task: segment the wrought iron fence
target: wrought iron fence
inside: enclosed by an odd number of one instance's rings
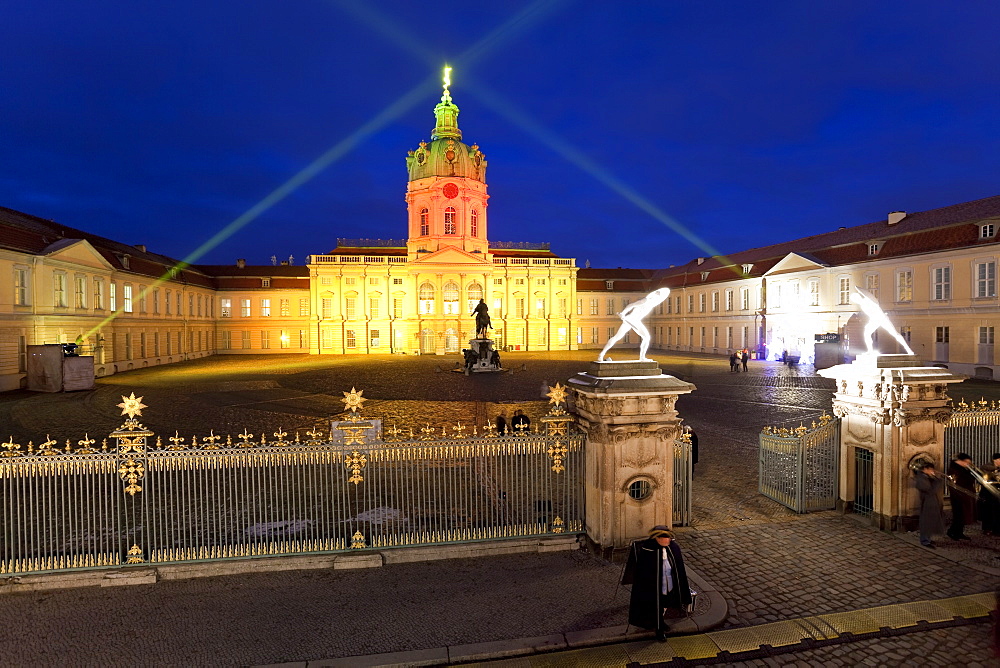
[[[964,400],[954,407],[954,411],[944,431],[944,451],[945,461],[940,465],[945,468],[948,462],[958,453],[963,452],[970,455],[975,465],[979,467],[991,464],[991,455],[1000,450],[1000,402],[981,400],[967,405]]]
[[[330,552],[578,532],[583,526],[582,476],[584,439],[562,407],[564,396],[558,384],[550,394],[559,397],[533,431],[500,436],[489,423],[483,435],[460,425],[451,428],[403,430],[393,426],[377,438],[370,437],[372,422],[361,417],[362,392],[345,393],[349,416],[326,432],[315,429],[292,436],[280,429],[271,435],[208,436],[189,440],[176,434],[164,440],[140,424],[143,397],[122,397],[124,424],[99,445],[89,437],[61,446],[49,438],[39,445],[5,442],[0,457],[0,493],[2,497],[0,571],[4,575],[71,569]]]
[[[801,425],[796,428],[778,428],[766,427],[759,436],[759,492],[798,513],[836,508],[840,420],[825,414],[809,426]]]

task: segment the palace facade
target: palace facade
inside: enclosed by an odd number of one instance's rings
[[[94,357],[96,376],[219,353],[406,354],[456,354],[473,335],[472,310],[481,298],[489,305],[498,348],[509,351],[599,350],[618,329],[620,310],[655,288],[670,287],[673,294],[646,320],[657,349],[723,354],[742,347],[773,358],[785,353],[811,362],[817,335],[839,340],[838,354],[849,358],[863,345],[851,291],[856,284],[872,292],[919,356],[962,373],[993,379],[999,369],[993,337],[1000,314],[996,285],[1000,196],[909,215],[895,211],[887,219],[726,256],[697,258],[684,265],[660,270],[578,268],[574,259],[556,256],[547,244],[490,241],[485,156],[477,144],[464,144],[458,124],[458,109],[445,86],[429,142],[422,141],[407,156],[407,237],[396,240],[339,239],[331,252],[307,256],[306,264],[186,266],[175,259],[20,212],[0,209],[0,391],[24,387],[30,344],[78,342]],[[637,346],[634,335],[624,345]]]

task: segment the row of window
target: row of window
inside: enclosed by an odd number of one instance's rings
[[[272,317],[272,298],[260,298],[258,305],[257,317]],[[220,298],[220,314],[222,318],[233,318],[233,298]],[[291,317],[291,300],[286,298],[276,300],[278,317]],[[252,317],[252,298],[242,298],[238,300],[241,317]],[[310,313],[309,298],[298,298],[298,317],[309,317]]]
[[[183,315],[183,296],[181,290],[163,289],[161,302],[161,289],[128,283],[106,282],[102,279],[77,275],[72,278],[72,303],[74,309],[85,309],[119,311],[126,313],[138,312],[143,314],[150,313],[157,315],[161,313],[161,304],[165,315]],[[31,306],[30,269],[21,267],[14,267],[14,305],[19,306]],[[69,276],[63,271],[53,271],[53,306],[57,308],[70,308],[70,295]],[[212,298],[208,295],[188,293],[188,316],[213,317]]]
[[[458,235],[457,212],[454,207],[449,206],[444,209],[444,218],[443,233],[446,235]],[[422,208],[419,213],[420,236],[426,236],[430,235],[430,214],[428,208]],[[470,210],[469,229],[469,236],[478,237],[479,233],[479,212],[475,209]]]

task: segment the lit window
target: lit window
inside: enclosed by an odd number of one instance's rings
[[[933,296],[933,300],[947,300],[951,298],[950,289],[950,267],[937,267],[932,270]]]
[[[369,297],[369,317],[373,319],[381,318],[380,307],[380,300],[377,296],[375,297]]]
[[[544,298],[536,298],[536,317],[541,318],[545,318],[545,313],[546,301]]]
[[[261,344],[261,349],[268,349],[270,346],[270,340],[269,331],[263,329],[260,336]]]
[[[356,348],[357,344],[355,330],[346,330],[345,344],[346,348]]]
[[[454,207],[447,207],[444,212],[444,234],[449,235],[453,235],[457,233],[455,218],[456,214]]]
[[[261,317],[270,317],[271,313],[270,299],[261,299],[260,314]]]
[[[14,268],[14,305],[28,305],[28,269],[24,268]]]
[[[880,243],[872,243],[868,245],[868,255],[873,256],[877,255],[880,249]]]
[[[478,282],[470,283],[467,289],[467,312],[472,313],[478,304],[480,300],[484,298],[484,291],[482,286]]]
[[[897,301],[902,302],[911,302],[913,294],[913,275],[911,270],[902,270],[896,273],[897,282]]]
[[[420,235],[425,236],[429,235],[429,214],[428,209],[424,208],[420,210],[419,218],[420,222]]]
[[[309,302],[308,298],[300,298],[299,303],[299,317],[306,317],[310,315]]]
[[[250,317],[251,313],[251,299],[241,299],[241,317]]]
[[[94,284],[94,308],[102,311],[105,307],[104,294],[104,284],[103,280],[95,279]]]
[[[74,299],[75,308],[82,309],[86,307],[85,299],[86,293],[86,277],[78,276],[75,279],[75,301]]]
[[[220,300],[221,310],[221,317],[226,318],[231,318],[231,310],[232,302],[230,298],[223,298]]]
[[[478,220],[479,216],[477,210],[473,209],[470,215],[470,232],[471,236],[476,237],[478,236]]]
[[[976,292],[975,296],[980,298],[996,296],[996,263],[992,261],[976,263]]]
[[[819,306],[820,300],[820,283],[818,279],[811,279],[809,282],[809,302],[810,306]]]
[[[879,291],[880,283],[878,274],[869,274],[865,276],[866,282],[866,290],[878,299],[879,296]]]
[[[589,311],[591,315],[595,315],[599,314],[599,298],[591,298],[590,301]]]
[[[263,288],[269,288],[270,286],[270,278],[262,278],[261,281],[262,285],[260,286]]]
[[[370,347],[376,348],[380,346],[380,330],[370,330]]]
[[[459,286],[455,283],[450,281],[443,286],[443,313],[446,315],[455,315],[459,314]]]
[[[133,313],[132,294],[132,284],[123,284],[123,311],[126,313]]]
[[[850,278],[839,278],[839,304],[845,305],[850,303],[850,293],[851,291]]]
[[[54,276],[54,307],[67,307],[66,284],[66,278],[65,274],[57,273]]]
[[[326,320],[333,318],[333,302],[332,298],[321,298],[321,319]]]
[[[356,297],[345,297],[345,315],[346,319],[351,320],[356,318]]]
[[[289,300],[287,299],[282,299],[279,301],[280,315],[282,317],[289,317],[290,313]]]
[[[430,283],[423,283],[420,287],[418,292],[419,312],[425,315],[434,313],[435,291],[434,286]]]

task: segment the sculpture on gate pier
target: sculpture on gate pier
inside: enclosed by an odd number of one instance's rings
[[[494,348],[494,341],[488,337],[488,330],[492,328],[491,320],[488,312],[488,306],[481,298],[472,313],[475,318],[475,337],[469,341],[470,347],[462,350],[465,364],[459,369],[457,363],[455,371],[460,371],[466,374],[502,371],[499,352]]]
[[[604,348],[598,356],[597,361],[604,361],[606,353],[611,349],[614,344],[621,340],[632,330],[640,336],[640,348],[639,361],[650,362],[646,355],[650,344],[650,335],[642,321],[655,307],[667,299],[670,293],[669,287],[657,289],[635,302],[626,306],[619,314],[623,322],[617,332],[607,343]]]
[[[874,343],[875,334],[879,329],[883,329],[891,335],[910,356],[914,354],[903,337],[897,332],[886,314],[880,307],[876,298],[869,292],[859,287],[855,287],[855,293],[851,295],[851,300],[858,305],[864,314],[868,316],[868,320],[864,328],[864,334],[869,354],[879,354],[879,351],[875,350]]]

